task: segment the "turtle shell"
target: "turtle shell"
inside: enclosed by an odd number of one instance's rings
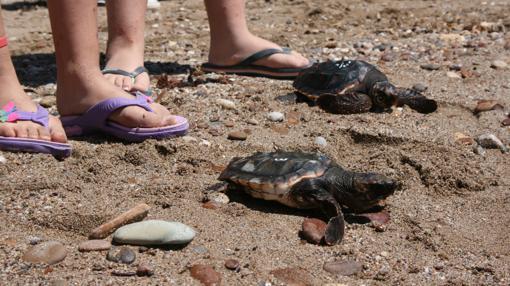
[[[367,94],[372,84],[382,81],[388,81],[387,77],[374,66],[364,61],[356,60],[340,60],[338,61],[329,61],[316,64],[300,73],[293,83],[294,88],[301,93],[313,100],[315,100],[322,95],[326,94],[331,95],[339,95],[344,94],[349,91]]]
[[[331,163],[330,159],[323,155],[297,152],[272,152],[270,153],[257,153],[251,156],[242,158],[234,158],[220,175],[219,179],[241,187],[253,197],[269,200],[275,200],[290,206],[293,206],[286,195],[290,191],[292,186],[304,179],[311,178],[316,178],[322,176],[329,167]]]

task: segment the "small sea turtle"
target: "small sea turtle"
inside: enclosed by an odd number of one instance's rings
[[[385,75],[374,66],[364,61],[356,60],[342,60],[338,61],[329,61],[316,64],[300,73],[293,84],[297,91],[317,103],[320,107],[328,112],[339,114],[363,113],[369,111],[380,112],[395,106],[407,105],[418,112],[429,113],[437,110],[437,103],[433,100],[428,99],[416,90],[396,87],[390,83]]]
[[[395,191],[397,185],[395,181],[381,174],[369,173],[360,173],[347,171],[324,155],[298,152],[273,152],[271,153],[256,153],[251,156],[243,158],[234,157],[218,179],[228,182],[230,188],[243,190],[253,197],[268,200],[274,200],[293,208],[320,208],[329,219],[324,240],[326,244],[331,245],[341,241],[344,233],[344,221],[341,207],[344,206],[354,212],[362,212],[375,206]]]

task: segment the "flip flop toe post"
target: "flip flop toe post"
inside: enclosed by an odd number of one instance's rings
[[[67,157],[71,155],[71,147],[69,144],[43,140],[37,139],[13,137],[8,137],[0,136],[0,150],[19,152],[27,152],[51,154],[56,157],[61,158]],[[49,128],[49,115],[47,110],[38,105],[36,112],[18,111],[11,101],[0,110],[0,122],[32,121],[45,127],[45,128]]]

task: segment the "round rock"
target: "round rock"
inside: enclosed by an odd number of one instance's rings
[[[233,131],[228,134],[228,139],[233,140],[237,140],[242,141],[246,140],[248,136],[249,135],[242,131]]]
[[[421,83],[418,83],[414,84],[412,88],[417,91],[419,92],[423,92],[427,90],[428,88],[425,84]]]
[[[280,112],[270,112],[269,114],[268,112],[267,118],[271,121],[276,122],[280,122],[284,120],[284,114]]]
[[[108,250],[111,248],[111,244],[109,241],[103,240],[89,240],[83,242],[78,246],[78,250],[81,252],[85,252],[98,251]]]
[[[240,264],[238,260],[234,259],[229,259],[225,261],[225,264],[224,264],[227,269],[236,271],[239,270],[240,266]]]
[[[319,136],[315,138],[314,142],[316,145],[324,147],[327,146],[327,142],[325,138],[321,136]]]
[[[222,98],[216,100],[216,102],[217,104],[226,109],[235,109],[235,103],[232,101],[225,99],[220,99]]]
[[[325,234],[326,230],[327,224],[321,220],[312,218],[307,218],[303,221],[302,226],[301,237],[313,244],[320,244]]]
[[[23,256],[23,260],[28,262],[35,263],[39,263],[54,264],[64,260],[67,254],[67,251],[65,247],[62,243],[55,241],[46,241],[48,242],[43,242],[34,246],[30,248],[25,252]]]
[[[146,263],[140,263],[137,268],[136,273],[139,276],[152,276],[154,273],[153,267],[150,265]]]
[[[134,262],[136,258],[136,255],[134,251],[127,247],[113,247],[107,254],[107,260],[114,262],[128,264],[130,264]]]
[[[190,275],[195,279],[201,282],[202,284],[207,285],[219,285],[221,281],[221,275],[217,272],[210,266],[208,265],[204,265],[199,264],[191,266],[190,271]]]
[[[495,60],[491,62],[491,67],[495,69],[504,69],[508,67],[508,64],[505,62],[501,60]]]
[[[196,235],[195,231],[190,227],[179,222],[172,222],[160,220],[147,220],[123,226],[116,231],[113,235],[113,241],[118,243],[138,245],[156,245],[179,244],[184,244],[190,242]]]

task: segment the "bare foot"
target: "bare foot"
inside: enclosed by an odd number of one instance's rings
[[[272,48],[281,49],[279,45],[250,34],[240,39],[236,39],[237,43],[232,43],[228,44],[222,43],[211,43],[211,46],[209,54],[209,63],[219,65],[233,65],[238,63],[253,54],[264,49]],[[293,51],[289,54],[275,54],[257,61],[253,64],[269,67],[278,68],[302,68],[306,67],[310,64],[309,60],[298,53]]]
[[[79,75],[66,75],[68,78],[59,78],[57,93],[57,105],[59,112],[62,116],[78,115],[82,114],[95,104],[110,98],[125,98],[134,99],[133,95],[122,90],[110,82],[98,71],[84,71]],[[150,106],[154,111],[150,112],[138,106],[128,106],[112,113],[109,119],[117,123],[130,128],[139,127],[146,128],[167,126],[176,124],[177,121],[164,106],[156,103],[151,103]]]
[[[0,122],[0,136],[7,137],[12,137],[36,139],[64,143],[68,141],[61,123],[59,119],[53,116],[49,116],[49,129],[35,122],[30,121]],[[17,110],[31,112],[37,111],[37,107],[28,95],[26,95],[16,78],[11,78],[7,76],[0,76],[0,85],[2,88],[2,92],[0,95],[0,108],[12,101],[16,105]]]
[[[137,68],[144,65],[143,52],[143,46],[140,54],[140,48],[127,45],[128,44],[110,44],[107,52],[107,56],[106,68],[123,70],[131,73]],[[145,92],[150,88],[150,78],[148,73],[142,73],[134,78],[127,76],[112,74],[105,74],[104,77],[110,82],[126,91],[131,91],[135,90]]]

